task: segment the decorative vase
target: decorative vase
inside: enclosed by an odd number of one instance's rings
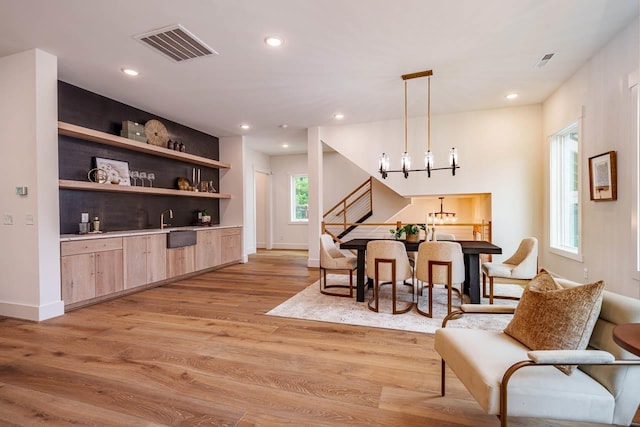
[[[409,242],[418,242],[419,240],[419,233],[414,233],[416,234],[406,234],[406,241]]]

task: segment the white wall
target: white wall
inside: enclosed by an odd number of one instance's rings
[[[299,174],[307,174],[308,169],[306,153],[301,155],[276,156],[272,156],[270,161],[272,174],[272,197],[274,202],[272,207],[273,247],[277,249],[308,249],[308,227],[307,223],[292,223],[290,220],[290,213],[291,207],[290,194],[291,176]]]
[[[452,146],[458,147],[461,169],[457,169],[455,178],[447,171],[434,172],[429,180],[424,173],[413,173],[407,180],[400,174],[392,174],[383,182],[398,193],[407,196],[416,196],[440,194],[459,194],[492,193],[493,241],[503,248],[503,256],[494,256],[495,260],[503,259],[513,253],[524,236],[541,236],[542,226],[540,211],[542,196],[542,160],[540,131],[542,118],[542,109],[540,105],[432,116],[432,147],[436,160],[436,167],[447,165],[448,150]],[[377,164],[378,156],[384,151],[392,156],[392,168],[397,168],[403,145],[403,120],[389,121],[329,127],[323,128],[323,141],[378,179]],[[419,162],[426,136],[426,121],[424,117],[410,119],[409,150],[415,161]]]
[[[269,201],[269,194],[264,193],[265,189],[268,193],[271,184],[267,182],[262,183],[266,186],[261,194],[257,194],[255,186],[260,173],[267,174],[267,181],[270,173],[270,157],[264,153],[260,153],[250,149],[245,146],[244,151],[244,170],[245,190],[246,220],[244,224],[245,255],[255,253],[257,249],[256,234],[256,222],[259,220],[264,222],[268,227],[269,218],[257,218],[258,205],[257,207],[258,196],[262,197],[266,196],[266,200]],[[269,216],[269,206],[263,206],[267,211],[267,216]],[[270,233],[266,233],[265,238]],[[265,244],[268,242],[261,242]]]
[[[337,152],[330,151],[323,154],[323,205],[322,212],[324,213],[369,178],[369,174]]]
[[[64,314],[64,304],[61,299],[59,252],[58,155],[57,140],[57,57],[39,50],[31,50],[0,59],[0,126],[3,130],[1,147],[5,161],[0,172],[0,213],[13,216],[13,225],[0,225],[0,239],[2,246],[0,253],[0,315],[38,321]],[[28,186],[28,196],[16,196],[16,186]],[[28,225],[27,216],[33,216],[33,225]]]
[[[543,130],[544,142],[542,148],[544,160],[544,201],[542,212],[544,219],[544,239],[540,242],[541,264],[573,280],[586,281],[583,277],[584,268],[588,268],[588,280],[605,279],[608,290],[640,298],[640,289],[637,279],[636,257],[637,221],[636,217],[637,189],[637,92],[629,89],[628,80],[629,74],[637,71],[639,59],[639,28],[637,19],[605,46],[573,76],[554,93],[543,105]],[[578,119],[584,111],[580,141],[581,166],[582,238],[583,262],[575,261],[549,252],[549,168],[549,136]],[[617,170],[618,200],[605,202],[590,201],[589,192],[588,158],[611,150],[617,151]]]
[[[243,137],[227,137],[219,139],[219,155],[223,162],[232,164],[230,169],[220,169],[220,192],[232,194],[232,199],[220,199],[220,225],[243,225],[243,246],[242,251],[244,263],[248,260],[246,251],[248,234],[244,227],[249,222],[247,216],[252,215],[252,211],[246,207],[252,207],[253,203],[247,203],[247,199],[251,193],[251,199],[254,193],[246,191],[245,168],[245,150]]]

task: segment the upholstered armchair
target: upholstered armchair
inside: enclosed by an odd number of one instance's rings
[[[538,248],[538,242],[536,238],[532,237],[528,237],[523,239],[515,253],[509,258],[502,263],[492,262],[486,262],[482,264],[482,274],[483,296],[489,299],[489,304],[493,304],[494,298],[513,299],[518,299],[517,297],[507,296],[498,296],[494,295],[494,277],[503,278],[515,283],[522,283],[531,279],[537,274]],[[489,277],[489,294],[486,293],[486,278]]]
[[[323,294],[344,297],[353,297],[353,272],[356,268],[357,258],[353,255],[340,251],[329,234],[322,234],[320,238],[320,292]],[[349,275],[349,286],[341,284],[327,284],[327,270],[347,271]],[[342,293],[331,290],[337,288],[348,289],[348,295],[345,290]]]
[[[443,322],[443,328],[436,331],[434,347],[442,359],[442,396],[445,396],[445,371],[447,366],[453,371],[486,413],[498,415],[502,427],[508,426],[508,416],[517,416],[624,425],[630,424],[640,403],[640,359],[614,343],[612,332],[617,324],[640,323],[640,300],[601,290],[601,306],[596,303],[583,331],[579,330],[577,336],[587,349],[553,349],[533,350],[519,340],[529,341],[510,329],[518,313],[529,294],[524,294],[517,308],[494,305],[462,305],[461,310],[450,314]],[[447,323],[461,316],[476,315],[502,315],[516,313],[504,332],[446,327]],[[561,279],[555,279],[565,292],[573,292],[564,298],[560,293],[545,298],[558,298],[557,305],[562,306],[581,298],[576,292],[585,292],[579,284]],[[537,331],[538,324],[521,319],[530,325],[523,332],[536,337],[548,331]],[[579,309],[575,306],[567,309],[567,319],[575,318]],[[549,324],[560,326],[565,323],[552,320]],[[545,307],[537,307],[545,313],[553,313]],[[559,337],[565,339],[568,333],[562,332]],[[593,318],[592,329],[587,327]],[[580,304],[589,310],[589,304]]]

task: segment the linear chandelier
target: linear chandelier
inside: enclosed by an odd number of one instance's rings
[[[427,223],[433,223],[435,226],[436,220],[440,224],[455,222],[457,221],[456,214],[453,212],[447,212],[443,210],[443,201],[444,197],[440,196],[440,212],[434,212],[428,213],[428,219]]]
[[[383,179],[386,179],[388,173],[402,172],[405,178],[408,178],[410,172],[421,172],[426,171],[429,178],[432,171],[443,170],[451,170],[454,177],[456,169],[461,167],[458,164],[458,154],[456,148],[451,148],[449,155],[449,167],[434,168],[434,157],[431,151],[430,130],[431,110],[430,87],[430,79],[433,74],[432,70],[425,71],[402,75],[404,82],[404,152],[401,157],[401,169],[395,170],[389,170],[390,160],[388,155],[384,153],[380,156],[378,164],[380,173]],[[424,161],[425,167],[422,169],[411,169],[411,159],[408,153],[408,115],[407,92],[407,80],[423,77],[427,77],[428,83],[427,114],[427,151],[425,152]]]

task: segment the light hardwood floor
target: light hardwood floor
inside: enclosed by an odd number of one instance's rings
[[[262,251],[243,265],[237,265],[79,310],[38,324],[12,319],[0,319],[0,426],[56,425],[122,426],[190,425],[268,426],[272,425],[325,426],[498,426],[498,418],[485,415],[452,373],[448,378],[448,395],[442,399],[439,394],[439,358],[434,351],[432,335],[273,317],[263,314],[317,280],[318,270],[306,268],[306,253],[293,251]],[[512,418],[512,426],[575,426],[583,424]]]

